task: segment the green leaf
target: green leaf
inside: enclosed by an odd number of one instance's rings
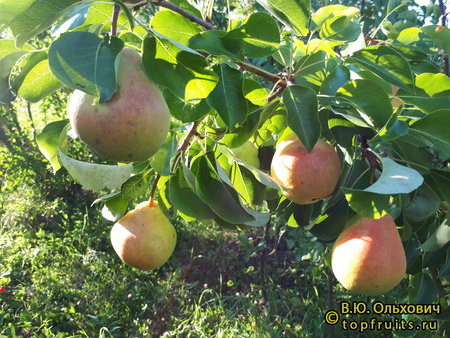
[[[351,58],[365,68],[375,73],[383,79],[396,86],[410,92],[414,91],[413,75],[407,60],[392,48],[385,46],[375,46],[371,47],[367,47],[354,53]]]
[[[296,84],[309,87],[318,92],[324,81],[337,66],[337,61],[334,59],[330,59],[332,56],[325,51],[321,50],[304,56],[296,65],[296,72],[297,74],[295,78]]]
[[[312,18],[312,22],[315,26],[314,31],[321,29],[324,24],[327,20],[332,19],[336,17],[344,16],[350,18],[356,17],[360,12],[359,8],[353,7],[349,7],[342,5],[329,5],[320,8],[315,12]]]
[[[346,16],[341,16],[331,19],[327,20],[323,26],[320,33],[321,38],[329,41],[348,42],[355,41],[360,36],[361,32],[361,25],[355,21],[351,20]]]
[[[214,219],[214,214],[210,207],[200,199],[200,198],[190,187],[184,176],[184,171],[189,170],[187,167],[183,168],[179,167],[169,181],[169,192],[170,200],[175,208],[187,216],[202,220],[207,219]]]
[[[264,12],[256,12],[249,16],[240,27],[232,30],[221,38],[225,46],[236,54],[242,49],[244,53],[249,57],[255,58],[266,57],[277,51],[280,45],[280,34],[277,23],[275,21],[270,15]]]
[[[0,39],[0,102],[7,103],[11,102],[15,99],[15,95],[12,93],[9,82],[11,70],[16,64],[20,58],[27,54],[27,52],[32,51],[32,48],[27,45],[22,49],[16,47],[14,41],[5,39]]]
[[[237,163],[233,163],[231,167],[230,176],[231,181],[233,185],[245,204],[251,204],[254,198],[254,191],[253,182],[251,179],[252,175],[248,175],[248,172],[245,172],[245,167],[240,167]]]
[[[208,104],[204,98],[199,102],[195,104],[190,103],[184,101],[179,98],[170,90],[166,88],[163,93],[165,100],[168,105],[171,115],[182,122],[187,123],[196,121],[205,116],[213,110]]]
[[[35,51],[29,53],[21,60],[20,65],[20,73],[13,79],[12,88],[15,92],[19,89],[28,73],[38,64],[43,61],[48,59],[47,55],[47,51]]]
[[[447,251],[445,264],[444,265],[440,271],[438,276],[439,278],[446,277],[450,276],[450,248],[448,248]],[[450,317],[449,318],[450,320]]]
[[[410,304],[431,304],[435,301],[437,294],[437,289],[435,284],[431,278],[428,273],[421,272],[413,276],[412,281],[413,286],[410,291],[408,296]]]
[[[389,120],[384,127],[380,129],[376,136],[369,140],[368,143],[381,142],[386,142],[391,141],[408,134],[408,130],[409,130],[407,122],[398,120],[398,113],[392,115]]]
[[[58,80],[51,72],[48,59],[45,59],[37,64],[31,69],[27,72],[19,88],[18,92],[18,96],[19,96],[30,102],[38,102],[55,91],[59,89],[63,86]]]
[[[313,227],[309,230],[319,241],[328,242],[332,242],[337,238],[344,228],[348,218],[352,213],[346,200],[341,200],[341,202],[337,204],[328,210],[319,218]]]
[[[111,30],[111,26],[113,10],[114,3],[111,1],[108,3],[96,3],[90,6],[88,14],[84,21],[76,30],[81,31],[88,31],[98,33],[109,33]],[[122,28],[130,23],[129,10],[128,8],[127,12],[121,11],[117,19],[117,26]],[[131,20],[131,25],[133,22]]]
[[[320,136],[321,131],[321,127],[318,115],[318,103],[316,94],[311,88],[294,85],[286,88],[282,95],[284,104],[287,111],[287,124],[298,137],[309,153],[313,148]]]
[[[194,23],[183,16],[177,13],[170,11],[158,11],[154,16],[151,21],[151,25],[152,29],[165,36],[184,45],[188,45],[190,40],[195,36],[201,32],[200,28]]]
[[[148,171],[135,175],[131,177],[122,185],[121,189],[122,197],[129,200],[136,198],[140,196],[145,193],[148,189],[152,175],[151,174],[152,170],[148,170]]]
[[[237,192],[227,188],[225,183],[221,179],[217,171],[216,163],[212,163],[210,159],[206,156],[201,156],[198,161],[198,167],[196,177],[196,190],[202,200],[209,205],[212,210],[221,218],[228,222],[239,224],[254,221],[254,217],[248,214],[241,204]]]
[[[232,131],[244,123],[247,118],[248,110],[246,100],[243,93],[243,74],[239,71],[230,67],[224,63],[219,66],[216,66],[214,69],[217,74],[219,79],[217,85],[207,98],[208,104],[217,111],[219,115],[227,126]]]
[[[74,7],[69,10],[52,26],[51,30],[52,36],[58,36],[68,31],[75,29],[80,26],[85,22],[90,10],[92,3],[83,3],[85,4],[80,4]]]
[[[273,101],[263,109],[261,116],[261,120],[259,129],[257,129],[253,138],[255,143],[260,146],[272,139],[274,135],[279,135],[283,133],[287,126],[286,118],[287,114],[285,107],[279,106],[279,102]]]
[[[172,159],[177,150],[178,141],[176,133],[170,131],[167,136],[165,141],[161,148],[153,155],[150,162],[151,166],[159,175],[164,176],[168,176],[170,175]]]
[[[397,91],[397,96],[402,100],[407,103],[414,105],[425,113],[429,114],[442,109],[448,109],[450,106],[450,78],[443,74],[442,73],[438,74],[425,73],[417,76],[415,80],[416,92],[414,96],[401,90]]]
[[[249,114],[246,120],[241,126],[230,132],[226,133],[220,143],[226,145],[231,148],[236,148],[242,146],[255,132],[258,126],[260,119],[260,112],[253,112],[255,113]]]
[[[327,106],[333,102],[333,97],[340,88],[350,81],[350,72],[348,68],[339,64],[324,80],[321,85],[319,93],[319,98],[320,101],[323,106]],[[320,96],[320,95],[329,96],[324,98]]]
[[[311,224],[311,218],[313,210],[313,205],[302,205],[291,203],[283,212],[283,216],[289,226],[297,228],[298,227],[305,228]]]
[[[448,216],[432,234],[428,236],[427,240],[421,245],[421,249],[427,252],[433,252],[438,250],[445,246],[450,240],[450,228]]]
[[[109,198],[105,201],[104,206],[102,209],[102,216],[106,219],[110,221],[115,222],[122,218],[126,212],[128,205],[128,200],[123,198],[119,193],[113,197]]]
[[[431,188],[425,183],[419,187],[414,197],[409,204],[406,209],[406,214],[409,219],[414,222],[418,222],[427,218],[433,215],[440,205],[441,200]]]
[[[17,47],[21,47],[28,40],[42,32],[53,24],[61,16],[72,7],[81,3],[81,0],[65,0],[53,1],[50,3],[46,0],[23,0],[19,2],[12,0],[2,0],[0,3],[0,32],[9,26],[15,38]]]
[[[419,136],[424,137],[432,142],[437,145],[445,158],[450,157],[450,134],[448,128],[450,124],[450,110],[440,110],[438,111],[426,116],[415,122],[410,126],[410,131],[414,132],[414,134]]]
[[[68,171],[72,178],[83,186],[84,188],[95,191],[102,190],[106,188],[111,190],[121,186],[125,182],[127,181],[131,174],[133,169],[133,164],[121,165],[107,165],[83,162],[73,159],[66,155],[58,148],[58,154],[62,164]]]
[[[389,158],[381,158],[382,168],[382,173],[376,182],[364,190],[364,191],[373,193],[390,195],[410,193],[423,184],[423,177],[415,170],[398,164]]]
[[[89,94],[99,98],[99,102],[103,103],[110,99],[117,89],[116,82],[116,74],[115,70],[118,59],[117,57],[125,44],[118,37],[112,37],[109,41],[89,32],[70,32],[63,35],[52,43],[48,53],[50,69],[55,77],[64,84],[70,88],[75,89],[79,89]]]
[[[430,173],[431,176],[439,190],[444,200],[446,200],[450,205],[450,172],[442,170],[431,170]]]
[[[298,35],[306,35],[308,32],[308,25],[310,17],[311,0],[258,0],[256,1],[272,14],[281,22],[287,27],[294,31]]]
[[[402,46],[407,46],[411,49],[418,52],[426,55],[431,53],[432,49],[434,48],[434,44],[432,40],[418,28],[415,27],[402,30],[394,43],[393,47],[396,49],[397,45]]]
[[[218,146],[221,153],[225,155],[228,159],[231,159],[236,163],[242,166],[243,166],[250,171],[257,180],[264,185],[270,188],[278,190],[283,190],[283,189],[272,177],[260,170],[249,165],[238,158],[230,151],[226,148],[222,146]]]
[[[388,195],[374,193],[361,190],[346,188],[340,188],[344,193],[347,200],[351,208],[358,214],[364,217],[373,218],[380,218],[386,214],[389,208],[389,204],[390,196]]]
[[[258,81],[249,79],[244,79],[243,84],[243,91],[245,98],[251,102],[253,104],[257,106],[266,106],[268,102],[268,94],[266,90]]]
[[[428,26],[422,27],[421,30],[431,38],[437,44],[445,51],[447,55],[450,55],[450,29],[446,27],[440,28],[443,26],[434,25],[430,25]]]
[[[379,128],[383,126],[388,122],[393,110],[390,99],[381,86],[369,80],[360,79],[349,82],[339,89],[336,95],[338,102],[347,102],[358,110],[359,113],[362,117],[367,116],[375,127]],[[367,118],[363,119],[367,121]]]
[[[55,173],[57,171],[62,167],[59,161],[58,152],[58,147],[61,147],[61,149],[66,149],[67,145],[67,131],[70,126],[68,118],[64,120],[52,122],[45,126],[41,133],[37,134],[36,140],[39,148],[41,152],[49,161]],[[60,141],[63,137],[63,142]]]
[[[209,30],[199,34],[192,38],[189,42],[189,47],[195,50],[203,52],[220,57],[225,57],[229,58],[233,60],[239,60],[238,56],[233,53],[226,48],[224,42],[221,38],[227,34],[225,31],[215,30]]]
[[[205,69],[208,65],[206,59],[195,51],[189,52],[187,47],[184,47],[174,41],[153,35],[145,37],[143,48],[143,55],[144,67],[149,77],[156,83],[162,86],[167,87],[179,98],[188,102],[196,102],[209,95],[216,85],[218,77],[213,71]]]

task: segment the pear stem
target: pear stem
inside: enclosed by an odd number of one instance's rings
[[[195,121],[191,127],[189,131],[183,140],[177,151],[176,157],[173,163],[171,170],[172,172],[176,169],[180,162],[180,159],[182,155],[187,149],[193,136],[194,136],[198,134],[197,129],[202,120],[203,119],[198,119],[200,120]],[[158,174],[153,185],[151,194],[149,202],[149,207],[153,207],[154,201],[154,194],[156,190],[157,185],[161,175]]]
[[[161,176],[161,175],[158,174],[155,179],[155,181],[152,188],[151,196],[149,202],[149,206],[151,209],[154,205],[154,193],[155,193],[158,182]]]
[[[120,10],[120,6],[116,3],[114,5],[112,18],[111,21],[111,36],[116,36],[117,34],[117,26],[118,18]]]

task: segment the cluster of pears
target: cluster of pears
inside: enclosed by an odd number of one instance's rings
[[[402,243],[394,221],[391,215],[387,214],[380,218],[373,219],[356,216],[350,220],[346,228],[338,237],[332,250],[332,270],[338,281],[349,291],[366,295],[374,296],[383,294],[391,290],[400,283],[406,271],[406,258]],[[271,176],[282,186],[289,189],[283,192],[288,199],[298,204],[309,204],[327,197],[333,193],[339,179],[341,169],[339,158],[333,147],[320,139],[309,153],[296,135],[283,139],[279,144],[271,162]]]
[[[147,160],[162,146],[168,134],[170,126],[170,112],[160,90],[148,77],[143,68],[141,56],[134,49],[125,49],[121,51],[117,76],[117,90],[109,100],[102,104],[98,103],[96,97],[76,89],[69,99],[68,110],[71,125],[76,134],[95,154],[105,159],[120,162],[139,162]],[[156,202],[143,202],[115,223],[111,231],[111,242],[116,252],[125,263],[133,267],[144,270],[150,270],[158,268],[169,259],[175,248],[177,236],[173,226],[163,213]]]

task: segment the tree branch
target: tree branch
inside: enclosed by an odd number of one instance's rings
[[[256,66],[255,66],[248,62],[240,63],[242,62],[234,62],[235,64],[239,66],[241,71],[248,71],[265,79],[275,84],[277,84],[281,87],[285,88],[287,87],[287,83],[283,78],[279,76],[266,71]]]
[[[191,13],[172,3],[167,1],[155,1],[157,2],[152,2],[153,5],[167,8],[182,15],[191,21],[205,28],[206,29],[210,30],[214,29],[213,25],[199,18]]]
[[[116,36],[117,34],[117,26],[118,18],[120,11],[120,7],[116,2],[114,5],[112,18],[111,21],[111,36]]]
[[[446,27],[446,16],[444,2],[443,0],[439,0],[439,5],[441,17],[441,25],[444,27]],[[449,57],[448,55],[444,53],[444,72],[449,78],[450,76],[450,68]]]

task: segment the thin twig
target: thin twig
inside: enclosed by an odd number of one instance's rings
[[[248,71],[265,79],[273,83],[278,84],[278,86],[283,87],[283,88],[287,87],[287,83],[283,78],[279,76],[266,71],[256,66],[255,66],[248,62],[240,63],[242,62],[234,62],[235,64],[239,66],[241,71]]]
[[[186,136],[177,150],[176,158],[175,159],[171,169],[173,173],[176,168],[180,162],[180,159],[182,155],[187,149],[193,136],[197,135],[198,134],[197,129],[202,120],[203,119],[201,119],[194,122]],[[154,202],[154,194],[156,190],[157,184],[161,176],[161,175],[158,174],[153,185],[151,194],[149,202],[149,206],[152,207]]]
[[[446,27],[446,17],[445,8],[443,0],[439,0],[439,5],[441,17],[441,25],[444,27]],[[449,57],[445,52],[444,55],[444,72],[449,78],[450,76],[450,66]]]
[[[113,11],[113,15],[111,21],[111,36],[116,36],[117,34],[117,26],[118,18],[120,11],[120,7],[116,2],[114,5]]]
[[[152,3],[154,4],[152,5],[164,7],[176,12],[182,15],[191,21],[205,28],[206,29],[210,30],[214,29],[213,25],[199,18],[191,13],[172,3],[167,1],[157,1]]]
[[[30,102],[27,102],[27,109],[30,121],[34,139],[36,139],[36,130],[33,119],[32,115],[31,106]]]

